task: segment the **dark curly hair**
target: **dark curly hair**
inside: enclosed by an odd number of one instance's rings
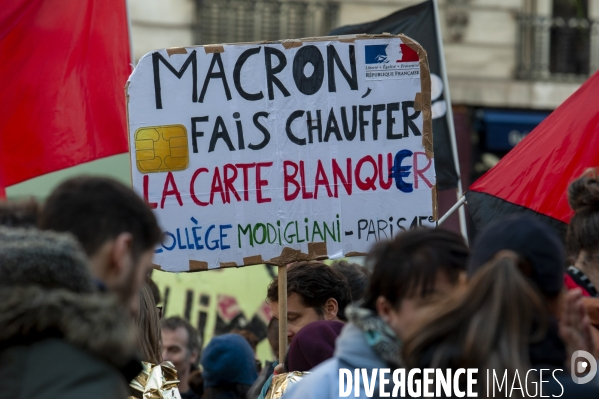
[[[301,298],[305,306],[314,308],[320,315],[324,314],[324,306],[327,300],[331,298],[335,299],[338,304],[338,310],[337,317],[342,320],[345,320],[345,308],[352,301],[350,288],[347,281],[343,275],[329,266],[321,262],[299,262],[290,266],[287,273],[287,290],[288,296],[296,292]],[[268,288],[267,295],[268,300],[274,302],[278,302],[278,278],[273,279]]]

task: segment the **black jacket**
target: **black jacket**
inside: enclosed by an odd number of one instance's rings
[[[117,302],[107,295],[91,294],[79,294],[62,290],[48,290],[33,286],[0,289],[0,399],[35,399],[126,398],[128,394],[128,381],[140,372],[139,362],[132,361],[135,348],[135,334],[126,315]]]
[[[554,318],[550,323],[548,330],[544,338],[539,343],[532,343],[529,347],[529,352],[532,368],[538,371],[539,374],[541,369],[548,370],[543,372],[542,396],[560,397],[564,399],[574,399],[599,398],[599,385],[598,387],[599,376],[587,384],[575,384],[566,368],[566,364],[571,361],[567,358],[565,346],[558,333],[558,326],[557,322]],[[537,397],[541,396],[539,392]]]
[[[533,372],[542,392],[535,392],[532,385],[529,392],[531,397],[541,397],[541,393],[545,397],[559,397],[563,399],[599,399],[599,375],[592,381],[587,384],[575,384],[566,368],[567,359],[565,346],[558,334],[558,327],[557,322],[554,318],[549,324],[547,332],[542,340],[529,346],[529,354]],[[462,353],[456,348],[445,348],[447,364],[443,364],[440,368],[448,368],[455,369],[469,366],[463,364]],[[421,357],[418,367],[422,369],[431,367],[432,361],[438,347],[433,345]],[[478,375],[479,382],[487,382],[487,370],[479,370]],[[501,391],[505,395],[505,384],[502,391],[496,386],[495,397],[503,397]],[[495,370],[500,384],[503,374],[503,370]],[[508,394],[514,381],[507,379],[507,386]],[[521,383],[524,387],[526,375],[519,375]],[[514,390],[513,395],[521,394],[521,390]],[[543,369],[542,376],[543,383],[539,382],[541,375],[540,369]],[[489,371],[490,379],[489,383],[493,383],[491,371]],[[491,384],[489,388],[491,393],[493,393]],[[517,382],[514,386],[520,386]]]

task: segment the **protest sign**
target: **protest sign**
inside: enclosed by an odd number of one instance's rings
[[[389,238],[401,231],[420,225],[435,226],[436,198],[430,96],[431,84],[425,50],[404,35],[360,35],[348,37],[328,37],[272,42],[217,45],[161,50],[144,55],[128,81],[127,92],[133,186],[154,210],[165,233],[164,243],[156,249],[155,263],[166,271],[193,271],[267,263],[281,265],[294,261],[363,254],[377,241]]]

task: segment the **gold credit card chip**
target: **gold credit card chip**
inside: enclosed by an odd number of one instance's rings
[[[135,132],[135,139],[136,161],[138,170],[142,173],[175,171],[187,169],[189,162],[187,131],[183,125],[168,125],[164,126],[142,127]]]

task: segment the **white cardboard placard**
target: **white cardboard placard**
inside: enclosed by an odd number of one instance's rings
[[[133,188],[153,207],[166,239],[156,250],[154,262],[166,271],[191,271],[264,263],[283,264],[290,261],[366,253],[373,244],[417,225],[434,226],[436,198],[430,113],[430,79],[425,53],[419,45],[405,36],[380,35],[349,38],[320,38],[291,41],[182,48],[154,51],[143,56],[129,80],[127,90]]]

